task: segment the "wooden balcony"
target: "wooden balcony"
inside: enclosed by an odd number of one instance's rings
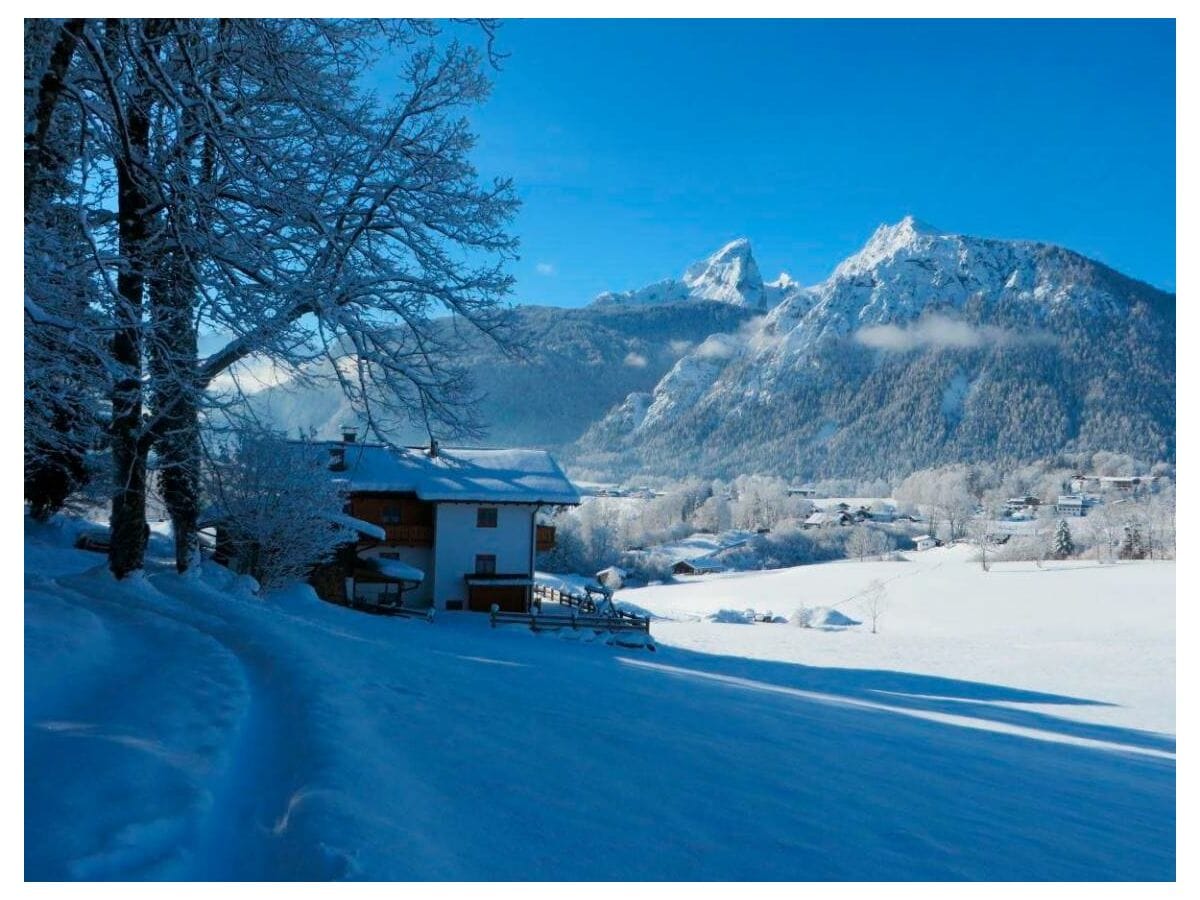
[[[388,543],[411,546],[432,547],[434,542],[434,528],[430,525],[402,525],[384,525]]]
[[[536,552],[545,552],[553,549],[556,544],[556,530],[554,526],[537,524],[536,529]]]

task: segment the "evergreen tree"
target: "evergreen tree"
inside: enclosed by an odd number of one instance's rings
[[[1064,559],[1069,557],[1075,553],[1075,547],[1069,527],[1065,519],[1059,521],[1055,532],[1053,544],[1053,555],[1058,559]]]
[[[1123,540],[1119,552],[1120,559],[1144,559],[1147,554],[1140,528],[1135,524],[1130,524],[1125,527]]]

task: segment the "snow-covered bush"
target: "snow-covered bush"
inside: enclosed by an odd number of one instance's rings
[[[626,553],[621,556],[621,565],[627,572],[630,580],[650,584],[655,582],[662,583],[672,581],[673,571],[673,561],[668,557],[659,554],[637,553]]]
[[[791,624],[803,628],[811,628],[814,612],[813,608],[802,606],[795,610],[792,614],[789,620]]]
[[[322,452],[307,441],[289,441],[273,434],[248,432],[238,435],[233,445],[213,456],[205,473],[204,486],[232,568],[252,575],[266,591],[306,576],[314,566],[331,558],[339,546],[355,539],[356,535],[342,520],[344,499],[336,482],[331,478]]]
[[[738,610],[730,609],[722,609],[705,617],[706,621],[725,624],[750,624],[754,623],[756,612],[752,609]]]

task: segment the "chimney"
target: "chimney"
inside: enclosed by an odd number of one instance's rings
[[[428,452],[429,458],[437,458],[439,454],[439,441],[435,438],[431,438]]]
[[[344,425],[342,427],[342,439],[344,443],[349,444],[356,442],[357,430],[356,426]]]
[[[335,446],[330,447],[329,469],[332,471],[344,471],[346,467],[345,460],[345,450],[344,446]]]

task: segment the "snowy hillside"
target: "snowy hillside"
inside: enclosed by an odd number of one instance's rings
[[[714,333],[735,331],[754,314],[746,307],[711,301],[644,306],[590,306],[576,310],[524,305],[513,310],[508,336],[513,352],[508,353],[490,338],[447,318],[433,322],[441,339],[455,349],[449,355],[451,362],[463,369],[478,400],[477,413],[485,432],[479,443],[486,446],[526,446],[553,448],[571,443],[608,410],[631,393],[649,391],[682,355]],[[298,388],[292,385],[261,391],[252,398],[253,406],[266,420],[294,434],[296,428],[316,427],[319,436],[336,437],[342,425],[358,420],[338,385],[327,380],[323,385]],[[396,434],[399,443],[422,443],[428,436],[413,430]]]
[[[520,445],[556,448],[571,444],[618,403],[634,403],[650,391],[690,349],[700,348],[701,358],[714,348],[705,346],[707,338],[736,332],[756,315],[804,291],[784,274],[770,284],[763,281],[747,240],[738,238],[689,268],[679,280],[670,279],[631,292],[602,294],[586,307],[575,309],[532,306],[515,307],[503,335],[508,351],[491,338],[447,318],[434,323],[449,360],[464,371],[476,394],[484,445]],[[263,418],[288,432],[314,427],[320,436],[334,436],[343,424],[359,420],[336,382],[320,374],[331,369],[315,369],[319,384],[270,386],[255,393],[251,403]],[[423,441],[426,435],[417,430],[399,430],[395,437],[399,443]],[[254,391],[260,382],[244,376],[243,383]]]
[[[1175,298],[1062,248],[1030,242],[993,240],[943,233],[910,218],[878,229],[863,249],[840,264],[826,282],[783,298],[756,327],[706,342],[681,359],[644,399],[624,401],[574,448],[578,464],[676,475],[698,471],[727,475],[750,470],[797,477],[886,476],[950,462],[989,459],[1024,461],[1064,450],[1112,449],[1153,460],[1174,457]]]
[[[1175,871],[1175,769],[1172,727],[1173,566],[1154,564],[970,575],[961,559],[928,555],[890,582],[893,604],[875,635],[764,625],[655,622],[658,653],[575,643],[519,628],[492,630],[483,615],[448,613],[433,623],[375,617],[322,603],[304,588],[258,600],[218,567],[188,579],[170,572],[156,538],[147,578],[114,583],[99,556],[68,548],[70,531],[30,526],[25,546],[25,878],[30,879],[232,878],[237,879],[1173,879]],[[857,591],[868,572],[855,564],[832,565],[621,593],[667,614],[769,605],[782,614],[802,602],[835,600]]]

